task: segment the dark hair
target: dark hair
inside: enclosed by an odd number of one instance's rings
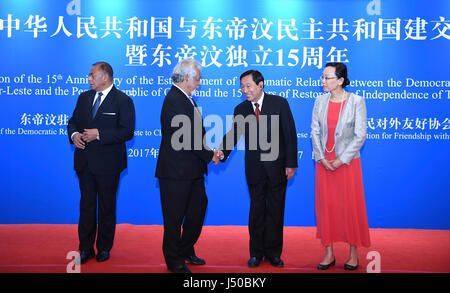
[[[264,86],[264,80],[263,76],[259,71],[255,70],[249,70],[241,74],[240,79],[241,81],[243,77],[244,77],[251,74],[252,76],[253,81],[258,85],[262,80],[263,84],[263,88]]]
[[[102,71],[103,71],[109,76],[112,81],[113,79],[113,70],[111,66],[111,65],[106,62],[100,61],[102,62],[97,62],[92,65],[94,66],[98,65]]]
[[[334,67],[335,69],[335,74],[339,80],[339,78],[344,78],[344,81],[342,85],[342,88],[344,88],[348,85],[350,84],[350,80],[348,79],[347,72],[347,68],[345,64],[340,62],[330,62],[326,64],[326,67]]]

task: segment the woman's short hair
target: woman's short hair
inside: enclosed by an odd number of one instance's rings
[[[187,59],[185,59],[181,61],[176,65],[174,69],[171,77],[174,83],[178,83],[183,81],[185,75],[188,75],[188,80],[192,79],[196,77],[197,73],[195,69],[201,70],[201,64],[197,61],[191,58]]]
[[[350,80],[348,79],[347,72],[347,68],[345,64],[340,62],[330,62],[326,64],[326,67],[334,67],[335,69],[335,74],[339,80],[339,78],[344,78],[344,81],[342,85],[342,88],[344,88],[348,85],[350,84]]]

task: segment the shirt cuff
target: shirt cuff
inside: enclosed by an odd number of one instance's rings
[[[74,132],[71,136],[71,139],[73,143],[73,138],[75,134],[80,133],[78,132]]]

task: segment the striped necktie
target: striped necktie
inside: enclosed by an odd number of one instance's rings
[[[102,92],[98,92],[98,95],[96,100],[93,106],[92,113],[92,118],[93,120],[96,115],[97,111],[100,105],[101,100],[101,96],[104,94]]]

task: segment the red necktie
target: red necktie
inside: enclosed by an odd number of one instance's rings
[[[257,103],[253,104],[255,105],[255,114],[258,122],[259,122],[259,118],[260,114],[259,104]]]

